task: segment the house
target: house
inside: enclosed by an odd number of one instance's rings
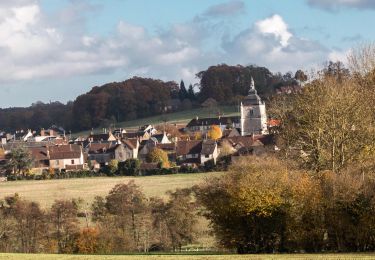
[[[50,165],[49,162],[50,162],[49,153],[49,148],[45,146],[41,147],[31,147],[27,148],[33,159],[33,167],[32,167],[35,172],[35,170],[39,170],[41,171],[45,169],[49,169]]]
[[[158,143],[163,144],[167,144],[171,143],[171,142],[168,137],[166,133],[166,132],[161,133],[163,134],[155,134],[151,137],[156,139]]]
[[[117,137],[120,137],[127,132],[125,129],[121,128],[117,129],[116,129],[112,131],[112,134]]]
[[[46,130],[43,127],[40,132],[40,136],[47,136],[56,137],[65,136],[65,129],[61,127],[54,125],[51,126],[51,127]]]
[[[186,127],[185,130],[192,132],[201,131],[199,132],[205,133],[210,129],[212,125],[216,125],[220,126],[221,130],[223,131],[226,129],[236,128],[240,128],[241,126],[240,121],[240,117],[236,116],[229,117],[225,117],[219,116],[220,117],[208,118],[199,118],[197,117],[189,122]]]
[[[81,146],[73,144],[66,145],[61,145],[48,147],[49,160],[49,164],[50,168],[61,170],[71,170],[84,169],[84,155]]]
[[[230,129],[226,129],[221,133],[223,133],[222,136],[224,138],[229,137],[240,136],[240,129],[234,128]]]
[[[199,165],[200,163],[200,153],[202,149],[202,141],[198,140],[194,140],[190,141],[181,141],[177,142],[176,147],[176,161],[180,164]]]
[[[120,138],[123,139],[138,139],[140,142],[144,140],[148,140],[151,136],[152,135],[147,132],[142,132],[143,131],[139,132],[128,132],[121,134]]]
[[[124,147],[126,156],[126,159],[134,159],[138,158],[138,153],[140,144],[138,139],[136,138],[131,138],[127,139],[122,139],[121,141]]]
[[[140,127],[138,131],[138,132],[143,133],[148,133],[149,135],[150,136],[155,135],[153,134],[157,134],[158,131],[151,125],[145,125],[141,127]]]
[[[117,140],[115,136],[110,132],[106,133],[98,134],[90,134],[88,138],[87,139],[88,142],[110,142],[115,141]]]
[[[203,166],[207,161],[213,160],[214,164],[216,164],[218,155],[218,148],[217,144],[215,140],[204,140],[202,143],[202,149],[200,155],[200,162]]]
[[[254,135],[252,136],[237,136],[225,138],[221,140],[221,144],[226,141],[233,147],[234,151],[234,155],[260,155],[267,152],[274,151],[275,147],[274,141],[272,135]]]
[[[90,143],[88,147],[87,146],[88,152],[88,160],[92,161],[96,161],[101,166],[109,165],[107,164],[112,160],[117,160],[121,162],[126,160],[127,159],[127,154],[125,148],[123,144],[103,143]]]
[[[152,136],[147,140],[143,140],[141,143],[141,147],[139,151],[139,157],[143,160],[145,159],[149,152],[159,144],[171,144],[171,142],[167,136],[165,132],[162,133],[164,134],[156,134]]]
[[[204,165],[204,163],[210,160],[213,160],[215,164],[218,156],[218,150],[217,143],[213,140],[195,140],[193,141],[179,141],[176,145],[176,159],[179,164],[198,165]]]
[[[157,139],[153,137],[151,137],[147,140],[143,140],[141,143],[141,145],[139,151],[139,157],[141,160],[145,160],[150,151],[159,143]]]

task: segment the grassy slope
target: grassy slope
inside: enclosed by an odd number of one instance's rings
[[[154,124],[154,125],[163,123],[163,120],[167,120],[170,123],[182,123],[180,124],[186,123],[197,116],[200,117],[209,117],[216,116],[217,112],[212,111],[219,111],[226,116],[232,116],[239,115],[237,106],[221,106],[216,109],[208,109],[200,108],[194,109],[178,112],[161,115],[154,116],[130,121],[120,122],[116,124],[116,128],[119,127],[130,129],[138,128],[140,126],[147,124]],[[79,133],[71,134],[74,136],[86,135],[91,131],[84,131]],[[94,132],[101,132],[103,129],[94,129]]]
[[[61,255],[39,254],[0,254],[0,259],[7,259],[11,260],[15,259],[30,260],[45,260],[50,259],[55,260],[59,259],[74,260],[84,260],[88,259],[103,260],[108,260],[127,259],[131,260],[142,259],[157,259],[162,260],[166,259],[170,260],[175,259],[203,259],[208,260],[212,259],[221,260],[234,259],[238,260],[247,259],[316,259],[335,259],[339,260],[344,259],[374,259],[375,255],[373,254],[280,254],[258,255],[107,255]]]
[[[71,179],[32,181],[24,181],[6,182],[0,183],[0,198],[17,193],[23,198],[34,201],[39,202],[42,207],[48,207],[57,199],[82,198],[86,203],[91,203],[95,196],[105,196],[109,191],[113,187],[117,184],[134,180],[136,184],[140,185],[146,196],[165,196],[165,191],[172,190],[179,188],[189,187],[200,182],[207,177],[220,174],[221,173],[201,173],[199,174],[182,174],[159,176],[137,177],[102,177]]]

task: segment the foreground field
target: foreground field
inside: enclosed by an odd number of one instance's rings
[[[375,259],[375,254],[280,254],[258,255],[116,255],[112,256],[102,255],[60,255],[38,254],[0,254],[0,258],[1,260],[5,259],[10,260],[16,259],[29,260],[49,260],[49,259],[53,260],[57,259],[68,260],[84,260],[88,259],[99,260],[113,260],[124,259],[128,260],[149,259],[167,260],[178,259],[186,260],[191,259],[206,260],[226,260],[233,259],[237,260],[248,259],[266,259],[264,260],[273,259],[327,259],[331,260],[352,259]]]
[[[85,203],[91,203],[95,196],[104,196],[117,184],[134,180],[136,184],[140,185],[146,196],[159,196],[164,197],[166,191],[178,188],[183,188],[190,187],[200,182],[209,176],[215,176],[223,173],[200,173],[196,174],[182,174],[159,176],[137,177],[102,177],[71,179],[51,180],[29,181],[24,181],[6,182],[0,183],[0,199],[13,194],[17,193],[23,198],[34,201],[39,202],[42,207],[48,207],[57,199],[64,199],[79,198],[83,199]]]

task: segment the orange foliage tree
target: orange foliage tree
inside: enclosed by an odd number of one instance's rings
[[[222,136],[222,132],[221,128],[217,125],[212,125],[209,131],[208,132],[208,137],[213,140],[216,140],[221,138]]]
[[[89,254],[97,253],[99,248],[98,243],[98,239],[99,233],[96,228],[84,228],[80,233],[76,243],[77,243],[77,245],[78,253]]]

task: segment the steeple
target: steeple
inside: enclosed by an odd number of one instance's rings
[[[255,86],[254,79],[251,77],[250,85],[248,94],[242,101],[240,106],[241,116],[241,134],[242,136],[258,134],[267,134],[267,118],[265,104],[258,95]]]
[[[254,77],[251,77],[250,86],[249,93],[247,94],[254,94],[255,93],[256,94],[255,84],[253,78]]]

